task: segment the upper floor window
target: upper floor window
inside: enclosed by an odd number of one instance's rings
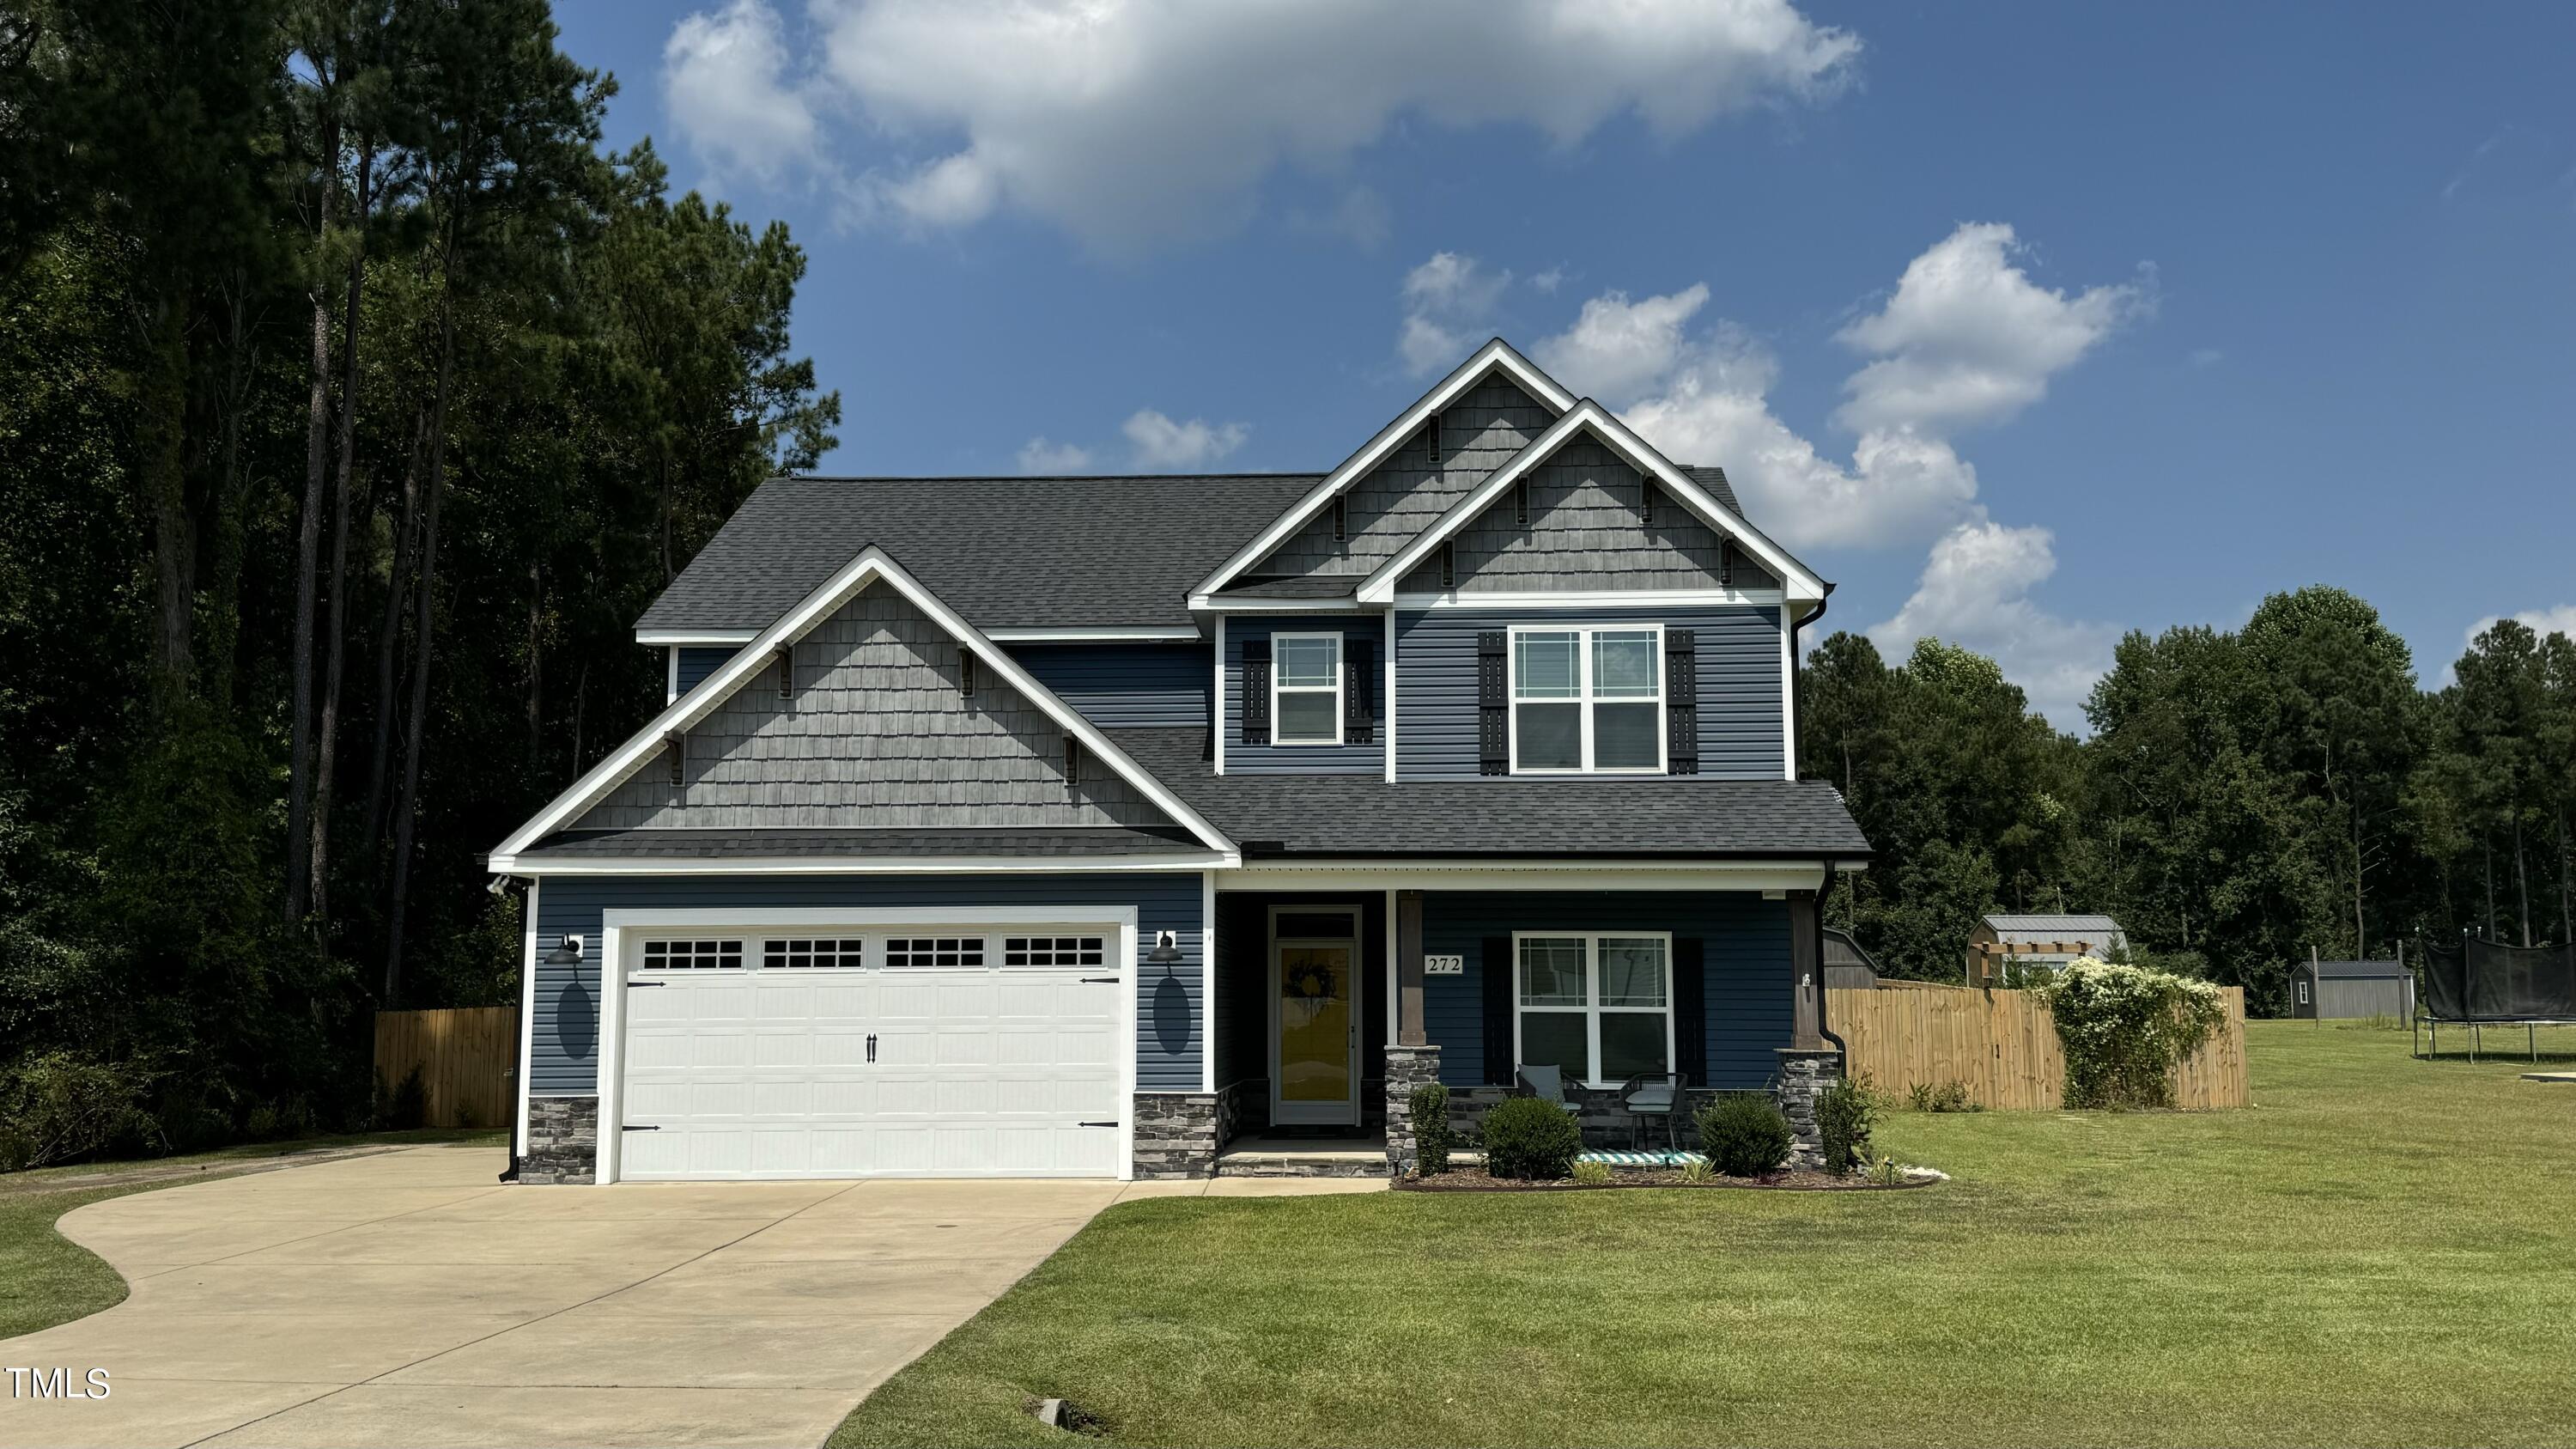
[[[1511,749],[1515,773],[1614,772],[1661,773],[1666,769],[1661,626],[1561,627],[1550,625],[1515,628],[1512,632]]]
[[[1276,743],[1339,745],[1342,741],[1342,640],[1339,634],[1281,634],[1273,637],[1272,716]]]

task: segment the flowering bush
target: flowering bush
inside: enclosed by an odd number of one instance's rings
[[[2225,1016],[2221,989],[2209,983],[2144,967],[2111,964],[2089,957],[2079,958],[2041,988],[2067,1059],[2067,1107],[2163,1107],[2172,1105],[2172,1070],[2205,1041]]]

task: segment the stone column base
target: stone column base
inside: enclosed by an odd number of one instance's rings
[[[1774,1098],[1791,1125],[1794,1137],[1792,1166],[1812,1168],[1821,1167],[1824,1159],[1816,1108],[1817,1098],[1841,1073],[1841,1053],[1831,1048],[1816,1049],[1778,1048],[1779,1067],[1773,1081]]]
[[[520,1163],[518,1182],[531,1185],[588,1184],[596,1182],[599,1104],[597,1096],[575,1097],[531,1097],[528,1106],[528,1144]]]
[[[1418,1139],[1413,1120],[1411,1097],[1416,1088],[1438,1081],[1441,1050],[1438,1046],[1389,1046],[1384,1049],[1385,1137],[1389,1170],[1399,1174],[1410,1170],[1418,1157]]]
[[[1213,1176],[1222,1131],[1220,1094],[1214,1093],[1139,1093],[1132,1098],[1135,1117],[1133,1175],[1138,1180],[1197,1178]]]

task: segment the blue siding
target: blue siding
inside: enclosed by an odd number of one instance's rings
[[[1763,1086],[1777,1069],[1776,1049],[1792,1044],[1789,905],[1744,892],[1517,893],[1432,893],[1424,898],[1425,953],[1463,955],[1463,975],[1425,978],[1425,1034],[1442,1049],[1441,1076],[1452,1087],[1484,1083],[1483,939],[1531,930],[1656,930],[1704,942],[1705,1034],[1712,1087],[1749,1089]]]
[[[1150,952],[1159,931],[1175,931],[1184,960],[1173,968],[1137,962],[1139,1090],[1197,1091],[1202,1082],[1202,878],[1196,874],[1096,873],[986,876],[774,876],[548,877],[538,884],[537,973],[529,1082],[534,1095],[588,1095],[597,1092],[601,981],[599,945],[603,912],[610,909],[867,907],[1134,905],[1138,910],[1138,953]],[[543,961],[568,933],[584,936],[587,949],[579,966],[556,967]]]
[[[1630,610],[1449,608],[1398,613],[1398,771],[1401,779],[1473,778],[1479,775],[1477,632],[1540,623],[1598,624],[1651,623],[1696,630],[1700,775],[1707,778],[1780,779],[1785,770],[1780,611],[1776,606],[1733,605],[1712,607]]]
[[[1372,694],[1377,707],[1376,721],[1381,732],[1384,726],[1384,618],[1380,614],[1280,618],[1231,616],[1226,620],[1225,719],[1228,733],[1223,754],[1226,773],[1383,774],[1386,763],[1382,733],[1370,744],[1334,746],[1300,745],[1249,745],[1242,742],[1243,644],[1248,639],[1267,639],[1278,633],[1341,633],[1346,640],[1368,644],[1376,681]]]
[[[738,651],[732,646],[682,646],[677,648],[677,686],[680,693],[685,694],[718,669]]]
[[[1205,642],[1185,643],[1014,644],[1007,647],[1011,657],[1093,723],[1103,727],[1204,727],[1208,720],[1213,668],[1211,647]]]

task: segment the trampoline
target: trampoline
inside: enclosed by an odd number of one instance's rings
[[[2537,1061],[2536,1028],[2542,1025],[2576,1025],[2576,946],[2520,948],[2466,936],[2456,945],[2429,945],[2425,951],[2420,1008],[2416,1019],[2418,1056],[2424,1056],[2423,1035],[2429,1026],[2432,1052],[2437,1054],[2440,1025],[2469,1026],[2471,1034],[2470,1060],[2475,1061],[2484,1025],[2525,1025],[2529,1057]]]

